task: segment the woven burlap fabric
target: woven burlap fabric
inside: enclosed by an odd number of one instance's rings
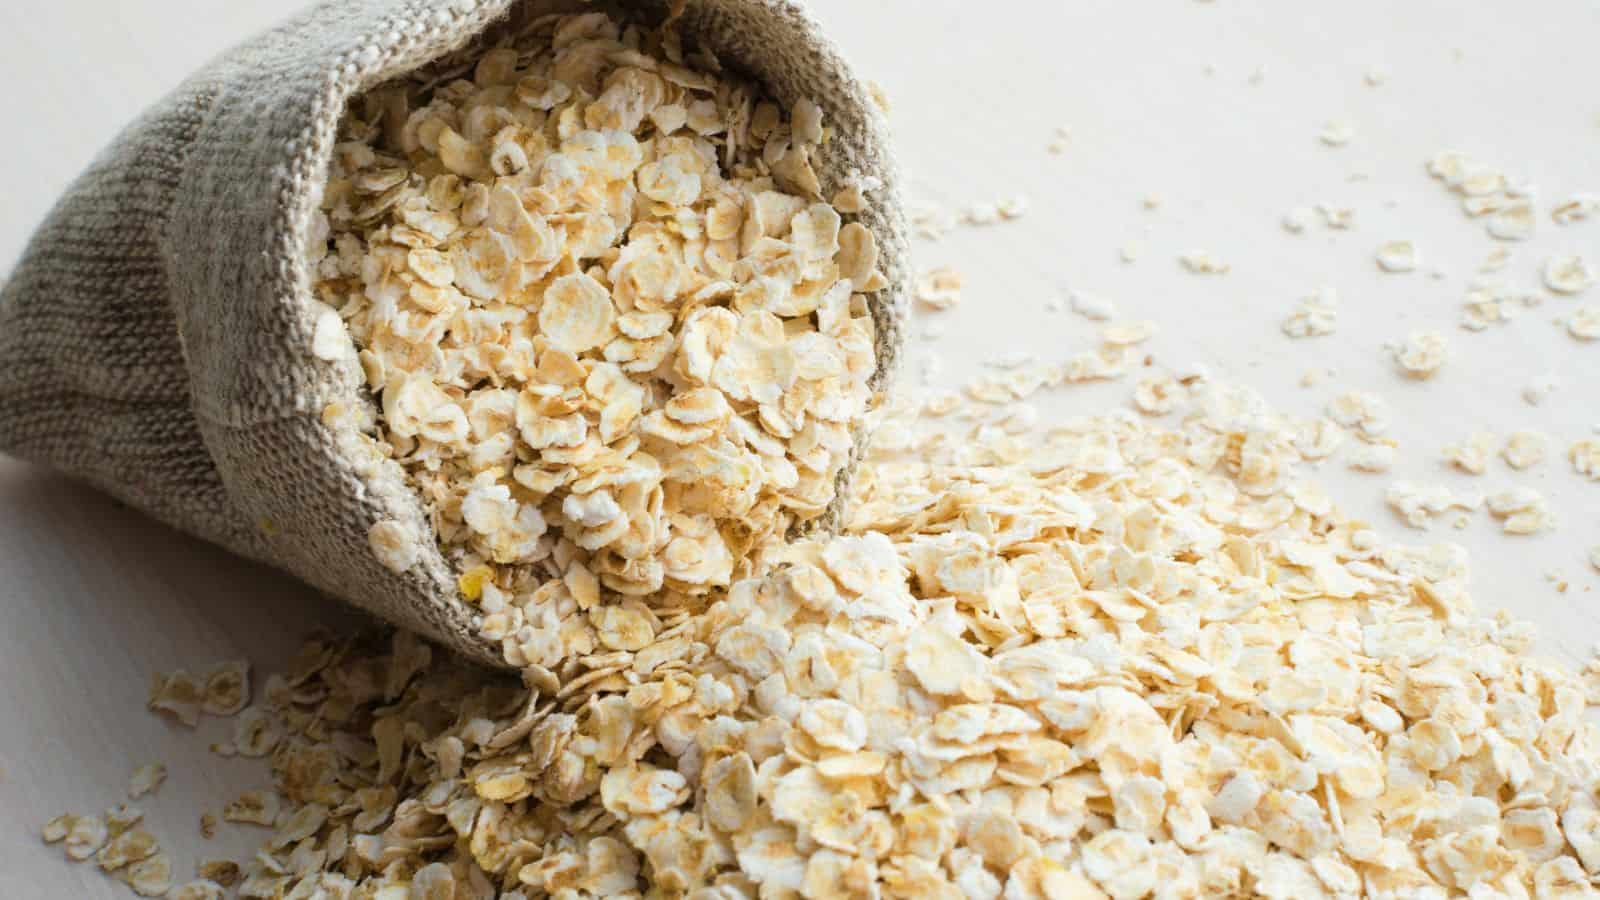
[[[347,450],[355,441],[321,419],[329,403],[372,403],[356,364],[324,362],[310,353],[314,308],[304,253],[310,215],[317,205],[338,122],[351,97],[379,83],[472,48],[557,4],[532,0],[339,0],[318,6],[218,58],[128,128],[70,188],[36,234],[0,297],[0,449],[79,477],[174,526],[289,571],[324,591],[492,664],[500,657],[477,639],[474,617],[456,598],[455,577],[439,551],[421,505],[392,461],[374,466]],[[781,102],[810,96],[837,131],[816,162],[827,188],[858,172],[885,183],[860,221],[875,233],[890,287],[876,295],[880,391],[893,370],[906,302],[906,241],[883,117],[864,88],[802,8],[789,0],[693,0],[675,4],[682,35],[761,83]],[[384,519],[407,523],[418,537],[418,563],[399,575],[382,566],[369,549],[368,530]],[[654,19],[668,13],[665,2],[617,3],[618,8]],[[837,506],[813,527],[833,527],[840,515]]]

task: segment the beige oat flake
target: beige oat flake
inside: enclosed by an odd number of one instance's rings
[[[1396,273],[1413,271],[1420,264],[1421,256],[1414,243],[1408,240],[1393,240],[1379,245],[1375,257],[1379,268],[1386,272]]]
[[[958,271],[950,267],[937,267],[919,274],[914,286],[914,297],[922,304],[932,310],[941,311],[951,309],[960,302],[964,278]]]
[[[1575,472],[1593,481],[1600,481],[1600,440],[1589,438],[1585,438],[1572,443],[1568,450],[1568,458]]]
[[[1312,294],[1301,299],[1296,310],[1281,322],[1281,330],[1287,336],[1293,338],[1305,338],[1332,335],[1336,329],[1338,314],[1338,297],[1334,289],[1328,286],[1321,286]]]
[[[1467,439],[1444,447],[1442,453],[1445,461],[1455,468],[1467,474],[1480,475],[1486,471],[1489,461],[1501,445],[1497,436],[1493,432],[1480,430],[1472,433]]]
[[[1448,341],[1442,334],[1435,332],[1412,332],[1404,341],[1393,346],[1392,351],[1396,366],[1407,376],[1418,379],[1432,378],[1448,359]]]
[[[151,763],[139,767],[132,773],[128,788],[128,794],[131,799],[138,799],[156,792],[166,780],[168,772],[166,766],[160,763]]]
[[[1231,265],[1215,257],[1203,250],[1191,250],[1179,255],[1179,261],[1183,268],[1192,274],[1213,275],[1227,274],[1231,269]]]
[[[1537,431],[1519,430],[1508,435],[1505,444],[1501,450],[1501,456],[1510,467],[1519,470],[1527,469],[1540,463],[1545,457],[1549,437]]]

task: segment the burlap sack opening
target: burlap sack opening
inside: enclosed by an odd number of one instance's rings
[[[470,52],[539,13],[596,5],[534,0],[338,0],[318,6],[218,58],[133,123],[70,188],[40,228],[0,297],[0,449],[79,477],[178,528],[284,569],[338,597],[489,664],[500,664],[498,652],[477,639],[473,614],[456,599],[455,576],[437,548],[421,504],[393,462],[365,472],[345,449],[352,438],[320,420],[329,402],[372,403],[356,364],[320,361],[309,352],[315,312],[303,252],[341,114],[352,96],[453,53]],[[608,7],[654,20],[674,11],[681,34],[760,82],[780,102],[810,96],[837,132],[817,162],[826,189],[855,172],[885,183],[859,221],[874,232],[890,287],[875,295],[880,391],[893,371],[906,301],[906,242],[884,119],[866,90],[800,6],[790,0],[633,0]],[[382,520],[398,520],[418,534],[418,562],[401,575],[382,566],[368,547],[368,530]],[[837,504],[810,528],[832,528],[840,516]]]

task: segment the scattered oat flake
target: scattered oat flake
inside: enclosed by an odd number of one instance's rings
[[[117,877],[129,885],[135,893],[142,897],[160,897],[168,895],[172,887],[172,875],[170,858],[159,853],[149,858],[130,865],[126,870],[119,872]]]
[[[918,236],[932,240],[937,240],[957,225],[956,217],[946,210],[938,208],[920,207],[909,210],[907,215],[911,226]]]
[[[1338,300],[1336,292],[1331,287],[1321,286],[1312,294],[1301,299],[1296,310],[1283,320],[1280,327],[1284,334],[1292,338],[1305,338],[1330,335],[1336,330]]]
[[[1389,76],[1389,72],[1386,66],[1378,65],[1368,66],[1364,73],[1364,80],[1367,85],[1373,87],[1377,87],[1383,85],[1387,80]]]
[[[1328,403],[1327,414],[1335,423],[1355,429],[1365,439],[1373,439],[1386,432],[1391,421],[1388,405],[1379,395],[1358,391],[1347,391],[1336,396]]]
[[[1225,274],[1231,270],[1230,264],[1217,259],[1205,251],[1201,250],[1192,250],[1180,255],[1179,260],[1183,267],[1190,272],[1196,274]]]
[[[1526,535],[1541,533],[1552,529],[1555,524],[1554,516],[1543,496],[1533,488],[1517,487],[1491,494],[1487,499],[1487,506],[1491,515],[1502,520],[1502,530],[1507,534]]]
[[[1521,430],[1509,434],[1501,452],[1502,457],[1512,469],[1524,470],[1538,464],[1544,460],[1549,439],[1547,435],[1537,431]]]
[[[1075,290],[1070,293],[1070,303],[1073,311],[1084,318],[1093,321],[1107,321],[1116,315],[1116,305],[1110,300],[1101,296],[1082,291]]]
[[[1559,256],[1548,258],[1542,266],[1542,279],[1545,286],[1556,294],[1573,295],[1586,291],[1596,280],[1596,273],[1580,256]]]
[[[1336,119],[1328,122],[1319,133],[1319,140],[1326,145],[1334,147],[1341,147],[1349,143],[1354,135],[1354,125],[1347,119]]]
[[[1519,308],[1536,305],[1539,294],[1517,291],[1501,281],[1477,281],[1470,285],[1463,303],[1461,326],[1469,331],[1482,331],[1491,325],[1509,322],[1517,316]]]
[[[280,806],[278,797],[275,793],[260,791],[251,791],[240,795],[225,806],[222,816],[227,821],[272,827],[277,817]]]
[[[1588,561],[1593,568],[1600,572],[1600,543],[1591,547],[1588,552]]]
[[[1448,358],[1448,341],[1442,334],[1435,332],[1413,332],[1405,340],[1391,347],[1395,364],[1404,374],[1417,379],[1432,378]]]
[[[157,853],[160,848],[159,840],[146,829],[132,828],[115,835],[104,845],[96,855],[96,863],[103,871],[112,872],[148,858]]]
[[[1443,448],[1443,456],[1446,462],[1455,468],[1467,474],[1480,475],[1486,471],[1490,459],[1499,445],[1498,437],[1491,431],[1477,431],[1465,440],[1455,444],[1448,445]]]
[[[1536,215],[1532,202],[1526,199],[1520,199],[1508,204],[1491,215],[1486,226],[1488,234],[1496,239],[1517,241],[1529,239],[1535,230]]]
[[[1139,344],[1154,336],[1157,330],[1156,322],[1148,320],[1114,322],[1101,327],[1100,332],[1101,339],[1104,343],[1115,346],[1129,346]]]
[[[1574,338],[1581,340],[1588,341],[1600,339],[1600,306],[1585,306],[1573,311],[1567,318],[1566,327],[1569,334]]]
[[[1310,225],[1314,213],[1312,209],[1305,207],[1297,207],[1286,213],[1281,220],[1282,227],[1287,231],[1294,234],[1303,233]]]
[[[69,835],[76,824],[79,817],[70,813],[64,813],[48,821],[41,829],[41,837],[44,843],[51,844],[62,842]]]
[[[917,278],[914,291],[915,298],[929,309],[942,311],[952,308],[960,302],[964,278],[957,270],[950,267],[938,267],[924,272]]]
[[[1485,273],[1491,273],[1503,270],[1509,262],[1512,254],[1510,248],[1504,247],[1495,247],[1489,251],[1478,267],[1478,271]]]
[[[156,792],[166,780],[168,772],[166,766],[160,763],[149,763],[138,768],[132,773],[128,789],[129,798],[138,799]]]
[[[1600,210],[1600,196],[1586,193],[1579,193],[1556,205],[1552,211],[1552,218],[1558,225],[1569,225],[1586,219]]]
[[[1600,440],[1585,438],[1574,442],[1568,449],[1568,458],[1575,472],[1593,481],[1600,481]]]
[[[974,226],[985,226],[995,224],[1002,220],[1003,216],[998,203],[980,202],[967,207],[961,214],[962,223]]]
[[[1396,457],[1396,449],[1391,443],[1373,443],[1356,446],[1346,457],[1347,466],[1354,470],[1375,473],[1387,472],[1393,467]]]
[[[249,664],[247,660],[240,659],[223,662],[215,666],[206,674],[203,689],[202,709],[207,714],[220,717],[232,716],[244,709],[250,699]]]
[[[76,861],[83,861],[93,856],[103,848],[110,837],[109,829],[102,818],[94,816],[74,816],[71,821],[64,838],[64,848],[67,856]]]
[[[1397,240],[1381,243],[1376,252],[1376,260],[1379,267],[1386,272],[1396,273],[1413,271],[1420,263],[1420,255],[1413,242],[1406,240]]]
[[[1029,202],[1025,196],[1018,195],[998,202],[996,206],[1000,218],[1008,221],[1018,219],[1028,210]]]
[[[1353,227],[1355,212],[1353,208],[1335,206],[1328,204],[1317,204],[1314,209],[1322,218],[1326,227],[1337,230],[1347,230]]]
[[[185,726],[193,728],[198,724],[203,698],[201,687],[193,675],[183,670],[176,670],[170,673],[159,673],[153,676],[147,702],[150,709],[167,714]]]
[[[1137,260],[1143,251],[1143,246],[1142,242],[1136,241],[1128,241],[1123,244],[1119,251],[1119,255],[1122,261],[1126,263],[1131,263]]]
[[[1480,508],[1484,501],[1483,496],[1475,493],[1458,493],[1443,485],[1420,485],[1412,482],[1400,481],[1390,485],[1385,496],[1386,502],[1412,527],[1425,530],[1431,523],[1433,517],[1452,509],[1471,511]]]

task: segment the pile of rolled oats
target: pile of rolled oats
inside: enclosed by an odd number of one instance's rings
[[[560,666],[575,653],[638,650],[664,627],[659,608],[731,583],[774,541],[827,509],[869,403],[876,356],[866,295],[885,287],[872,232],[843,216],[860,212],[874,179],[859,178],[825,200],[811,158],[831,136],[817,105],[803,98],[784,111],[701,52],[686,52],[673,32],[625,26],[601,13],[545,18],[510,46],[486,51],[471,70],[377,89],[351,112],[335,151],[323,205],[327,240],[313,247],[317,292],[326,304],[313,349],[332,359],[347,351],[346,329],[382,411],[367,427],[374,451],[398,461],[424,502],[465,598],[482,606],[482,632],[513,665]],[[415,559],[390,522],[371,535],[375,553],[401,569]],[[329,415],[371,416],[364,410],[334,409]]]
[[[1197,381],[1187,415],[1175,431],[1127,414],[1071,421],[1039,433],[897,416],[886,421],[856,483],[853,518],[842,536],[793,543],[770,572],[698,598],[639,646],[586,657],[584,675],[559,683],[535,666],[520,680],[467,668],[409,636],[313,640],[287,673],[267,679],[256,749],[272,758],[276,836],[244,867],[241,897],[491,898],[655,896],[1037,898],[1582,897],[1600,868],[1600,734],[1584,715],[1600,694],[1600,666],[1578,676],[1531,660],[1527,626],[1472,610],[1460,548],[1396,546],[1348,517],[1298,471],[1295,428],[1250,393]]]

